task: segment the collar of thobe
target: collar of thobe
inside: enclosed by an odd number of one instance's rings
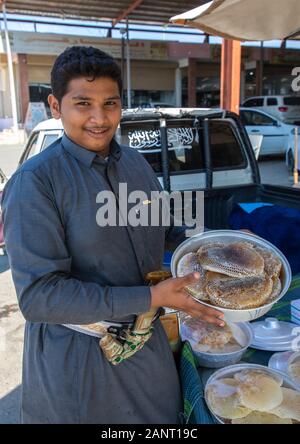
[[[74,157],[88,167],[91,167],[94,161],[100,164],[106,165],[108,161],[119,160],[121,156],[121,148],[117,142],[113,138],[110,144],[110,148],[109,155],[106,159],[102,156],[93,151],[91,151],[78,144],[74,142],[64,133],[61,141],[63,148],[67,151]]]

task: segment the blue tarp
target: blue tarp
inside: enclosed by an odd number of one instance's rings
[[[276,205],[272,205],[264,203],[249,208],[249,204],[242,204],[236,205],[231,214],[229,220],[229,225],[231,229],[247,229],[270,242],[279,248],[286,257],[290,264],[293,274],[300,273],[300,211],[295,209],[287,208]]]

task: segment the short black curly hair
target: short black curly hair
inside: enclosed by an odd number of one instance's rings
[[[94,47],[76,46],[72,46],[63,51],[56,59],[51,71],[51,81],[52,93],[60,103],[63,97],[67,93],[69,81],[79,77],[86,77],[91,78],[91,81],[100,77],[108,77],[117,82],[119,88],[120,96],[122,95],[122,78],[121,71],[115,59],[105,52]]]

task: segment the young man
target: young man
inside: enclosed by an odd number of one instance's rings
[[[184,289],[186,285],[197,281],[198,275],[177,279],[170,279],[152,287],[146,286],[144,280],[147,273],[159,269],[162,263],[166,232],[165,227],[99,226],[96,221],[98,193],[105,190],[112,191],[118,200],[118,183],[127,183],[128,191],[141,190],[150,196],[151,191],[159,190],[159,184],[152,169],[138,152],[126,146],[119,146],[113,138],[121,117],[121,77],[119,68],[110,56],[95,48],[71,47],[63,52],[56,60],[51,73],[52,91],[49,101],[53,117],[62,120],[65,132],[62,138],[40,154],[32,158],[16,171],[6,186],[2,202],[6,245],[20,307],[26,321],[23,362],[22,423],[178,423],[182,406],[179,382],[171,351],[160,320],[153,322],[154,332],[142,349],[115,367],[110,363],[101,350],[98,338],[75,330],[64,324],[79,325],[91,324],[105,320],[109,323],[134,321],[136,315],[163,306],[181,310],[220,325],[220,312],[213,309],[206,309],[188,296]]]

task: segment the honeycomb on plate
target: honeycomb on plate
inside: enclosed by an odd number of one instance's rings
[[[212,242],[204,244],[196,251],[188,253],[181,257],[177,266],[177,275],[180,277],[198,270],[200,277],[198,282],[186,288],[187,292],[198,299],[223,308],[236,309],[247,309],[256,308],[271,302],[277,298],[282,290],[280,275],[282,267],[281,261],[277,255],[269,249],[258,246],[248,241],[239,241],[230,243]]]

